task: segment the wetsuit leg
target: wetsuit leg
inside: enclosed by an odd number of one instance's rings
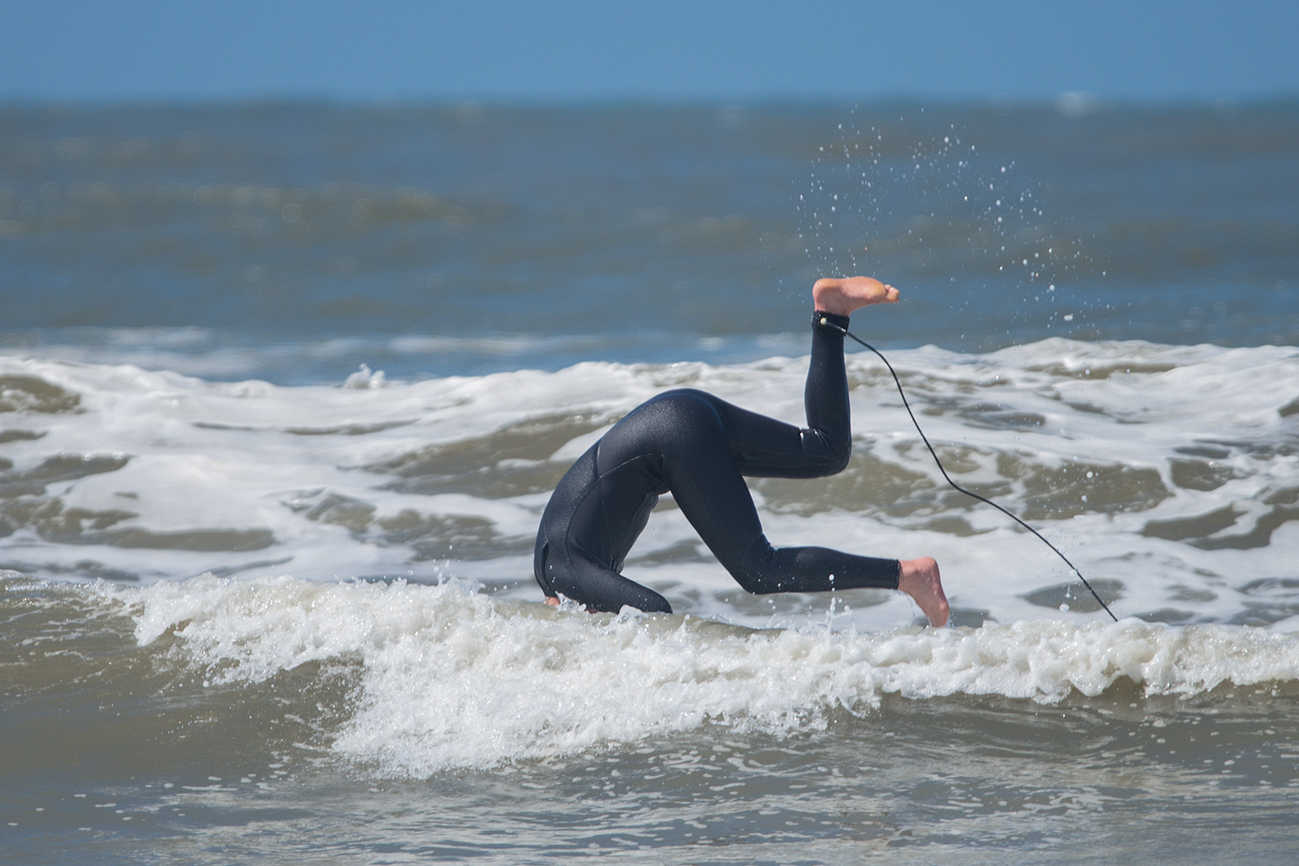
[[[635,425],[615,427],[601,442],[601,459],[624,456],[629,448],[642,447],[646,439],[653,440],[661,456],[663,476],[679,507],[718,560],[747,591],[759,594],[778,592],[810,592],[869,587],[896,589],[901,568],[897,560],[858,556],[823,547],[773,548],[765,537],[750,493],[732,454],[733,446],[743,447],[755,433],[770,435],[772,420],[746,412],[698,390],[667,393],[646,406]],[[783,438],[791,450],[771,455],[778,458],[770,474],[786,477],[811,477],[825,453],[813,448],[815,460],[811,466],[797,462],[807,440],[792,426]],[[750,475],[769,474],[757,471],[766,467],[750,464]],[[771,451],[770,438],[760,446]]]
[[[740,474],[752,477],[812,478],[836,474],[847,466],[851,453],[851,431],[848,387],[843,349],[843,331],[820,324],[822,317],[845,329],[849,321],[847,317],[818,313],[813,319],[812,349],[804,393],[804,403],[807,427],[801,428],[739,408],[716,398],[712,398],[722,419],[729,450]]]

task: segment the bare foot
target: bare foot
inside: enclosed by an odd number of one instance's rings
[[[822,278],[815,283],[812,290],[816,310],[833,314],[847,316],[860,307],[881,303],[896,303],[899,299],[899,291],[895,288],[870,277],[859,276],[846,278]]]
[[[912,597],[928,618],[932,626],[941,627],[947,624],[949,617],[949,605],[942,586],[938,566],[934,559],[927,557],[902,561],[898,589]]]

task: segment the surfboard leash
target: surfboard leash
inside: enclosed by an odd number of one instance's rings
[[[823,317],[819,323],[834,328],[875,354],[886,366],[894,380],[905,407],[916,429],[932,456],[942,475],[949,485],[957,491],[993,507],[1008,516],[1043,542],[1064,561],[1115,623],[1118,619],[1080,570],[1051,542],[1033,527],[1012,512],[990,499],[966,489],[951,479],[932,445],[923,431],[909,404],[898,375],[885,356],[878,350],[844,328],[837,325]]]

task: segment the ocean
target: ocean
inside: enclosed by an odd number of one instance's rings
[[[631,863],[1292,863],[1299,826],[1299,104],[1113,106],[1069,98],[1056,104],[428,106],[423,104],[0,105],[0,861],[19,863],[532,863],[611,859]],[[749,596],[726,575],[667,496],[627,561],[627,574],[668,597],[672,616],[546,608],[531,575],[532,538],[550,490],[574,458],[639,402],[668,387],[700,387],[750,409],[800,423],[814,279],[868,273],[899,287],[902,303],[856,313],[851,330],[887,355],[952,479],[1024,517],[1079,568],[1119,620],[1109,618],[1062,560],[1004,515],[946,486],[882,362],[849,344],[854,457],[844,474],[820,480],[750,480],[768,536],[776,545],[821,544],[874,556],[937,558],[954,612],[951,628],[935,629],[897,592]]]

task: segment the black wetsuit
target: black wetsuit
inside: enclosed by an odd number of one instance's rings
[[[822,318],[846,329],[848,318],[817,312],[813,318],[813,345],[804,398],[808,427],[803,429],[736,407],[708,393],[690,389],[673,390],[655,397],[633,410],[576,461],[558,484],[544,512],[535,547],[534,574],[547,597],[561,594],[595,610],[618,611],[625,605],[651,612],[672,612],[663,596],[620,575],[625,557],[644,527],[660,495],[669,492],[710,550],[743,588],[753,593],[809,592],[868,587],[897,589],[900,570],[899,561],[858,556],[818,547],[773,548],[766,538],[743,476],[805,478],[833,475],[847,466],[851,449],[850,417],[842,331],[820,323]]]

